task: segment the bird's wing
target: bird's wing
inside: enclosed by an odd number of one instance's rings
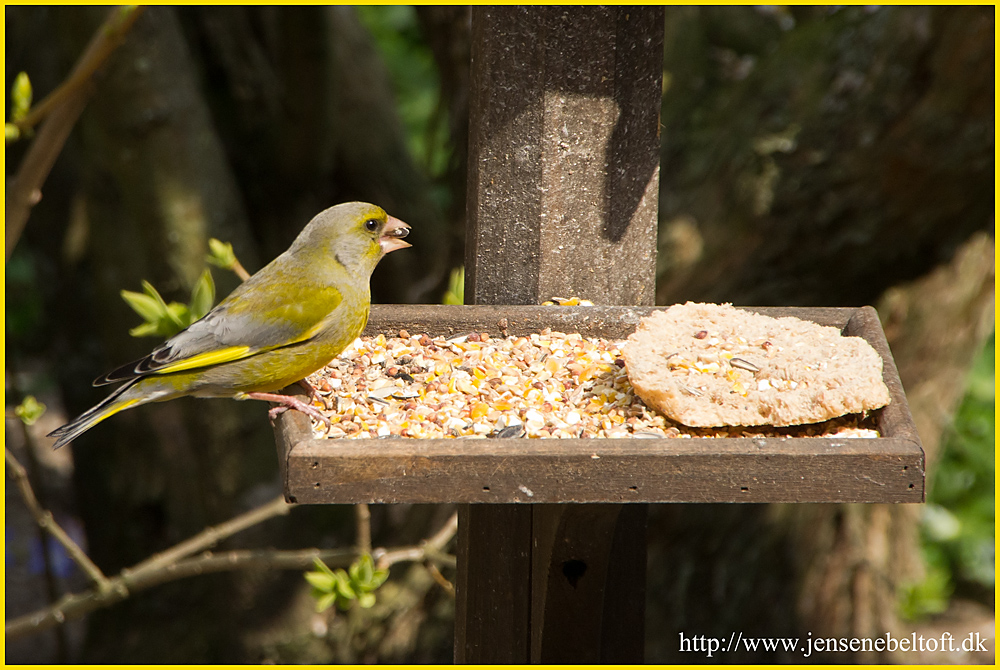
[[[212,366],[245,358],[261,352],[302,342],[311,338],[336,316],[332,314],[343,301],[342,292],[331,286],[309,286],[298,277],[298,281],[286,281],[251,284],[252,279],[238,289],[204,317],[156,348],[146,357],[120,367],[94,382],[95,386],[114,383],[152,374],[163,374]],[[275,290],[276,282],[281,290]]]

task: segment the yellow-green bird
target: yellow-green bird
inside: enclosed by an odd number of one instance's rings
[[[148,356],[117,369],[94,382],[94,386],[126,382],[102,402],[51,433],[57,449],[116,412],[151,402],[164,401],[183,396],[249,398],[280,402],[271,415],[290,407],[321,417],[314,408],[293,397],[273,393],[324,367],[362,333],[370,312],[370,276],[385,253],[411,246],[403,240],[410,227],[373,204],[353,202],[330,207],[313,218],[287,250],[250,278],[201,319],[154,349]]]

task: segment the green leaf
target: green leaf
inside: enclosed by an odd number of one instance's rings
[[[347,574],[344,570],[340,569],[336,571],[336,578],[337,576],[335,587],[338,594],[345,599],[352,600],[357,598],[357,594],[351,585],[350,580]]]
[[[192,323],[191,314],[188,306],[177,302],[172,302],[167,305],[167,312],[171,325],[175,327],[175,331],[169,335],[175,334],[188,326]]]
[[[464,265],[452,270],[450,276],[448,289],[444,295],[442,302],[446,305],[460,305],[464,304]]]
[[[28,76],[25,72],[21,72],[16,76],[12,86],[11,95],[12,100],[11,117],[12,121],[16,122],[22,120],[27,114],[30,109],[32,98],[32,86]]]
[[[210,251],[206,261],[223,269],[231,270],[237,261],[231,243],[224,243],[219,240],[211,237],[208,242]]]
[[[199,278],[192,290],[191,299],[189,306],[190,319],[192,323],[203,317],[210,311],[214,304],[215,294],[215,285],[210,271],[206,269]]]
[[[351,581],[355,584],[360,585],[367,585],[371,580],[374,569],[372,557],[366,552],[349,567]]]
[[[148,322],[154,323],[166,316],[166,307],[163,303],[162,299],[158,300],[146,294],[134,292],[126,290],[122,290],[120,294],[124,301],[141,317]]]
[[[162,322],[158,321],[154,323],[144,323],[129,330],[129,336],[136,337],[161,336],[163,329],[160,324]]]
[[[327,565],[318,558],[314,558],[313,563],[317,570],[326,574],[332,577],[336,574],[327,566]]]
[[[142,280],[143,294],[125,290],[120,291],[123,300],[146,322],[129,330],[131,336],[137,337],[157,335],[166,338],[174,335],[182,330],[192,323],[191,311],[187,306],[176,302],[166,303],[155,288],[149,282]]]
[[[372,593],[365,593],[360,595],[358,599],[358,603],[361,608],[367,609],[372,607],[376,602],[376,596]]]
[[[20,138],[21,133],[19,127],[11,123],[5,123],[5,142],[11,142],[16,140]]]
[[[943,612],[948,608],[948,602],[953,590],[947,570],[939,566],[931,564],[926,567],[927,574],[922,582],[903,585],[899,606],[900,612],[904,619],[912,621]]]
[[[21,404],[16,407],[14,411],[16,416],[26,425],[31,426],[43,415],[46,410],[46,406],[37,400],[32,394],[25,397]]]
[[[142,280],[141,285],[145,294],[157,302],[164,313],[166,313],[167,305],[163,298],[151,283],[145,280]]]
[[[337,600],[337,595],[334,593],[328,593],[317,598],[316,607],[316,612],[320,613],[330,608]]]
[[[921,618],[946,610],[954,593],[983,588],[994,589],[995,580],[995,334],[979,353],[971,369],[966,394],[954,417],[953,424],[943,433],[934,470],[928,473],[927,509],[923,510],[921,541],[926,574],[920,583],[903,586],[898,604],[906,618]]]
[[[186,328],[211,310],[215,296],[215,286],[210,272],[206,269],[199,278],[192,289],[191,304],[186,305],[173,301],[167,304],[154,286],[147,281],[142,281],[142,293],[124,290],[120,292],[123,299],[146,322],[129,330],[131,336],[138,337],[156,335],[166,338],[174,335]]]
[[[334,588],[336,580],[334,576],[321,571],[304,572],[305,579],[315,588],[324,593],[332,592]]]
[[[380,570],[375,570],[369,583],[372,591],[380,587],[387,579],[389,575],[389,571],[386,569],[378,569]]]

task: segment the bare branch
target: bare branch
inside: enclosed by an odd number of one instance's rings
[[[102,592],[111,588],[111,584],[108,579],[79,546],[62,528],[55,520],[51,512],[42,508],[37,499],[31,486],[26,470],[9,450],[5,448],[5,459],[11,475],[21,494],[29,511],[39,526],[53,536],[65,549],[70,558],[86,573]]]
[[[204,573],[246,568],[255,565],[270,565],[278,569],[308,569],[314,556],[328,555],[337,560],[356,555],[354,551],[323,552],[314,549],[295,552],[257,551],[229,552],[219,555],[208,553],[198,558],[183,560],[247,528],[274,517],[287,514],[294,505],[286,503],[282,496],[219,525],[208,528],[189,539],[130,568],[125,568],[115,578],[107,579],[74,542],[75,551],[101,578],[98,590],[66,595],[50,606],[6,623],[6,637],[10,639],[38,632],[125,599],[134,591],[143,590],[164,582]],[[23,469],[7,450],[7,460],[20,487],[28,486],[27,504],[36,518],[51,518],[51,514],[39,506],[29,486]],[[91,570],[81,563],[82,567],[96,580]],[[75,552],[67,546],[67,550],[77,560]],[[73,542],[63,533],[67,542]]]
[[[147,572],[160,570],[199,551],[206,549],[243,530],[274,517],[288,514],[295,504],[286,502],[282,495],[269,502],[216,526],[207,528],[196,535],[162,552],[151,557],[131,568],[124,569],[123,574],[127,571],[131,575],[140,575]]]
[[[454,557],[444,553],[443,549],[454,536],[458,527],[458,515],[456,511],[433,536],[414,546],[404,547],[389,550],[383,549],[376,550],[373,554],[377,567],[384,569],[400,562],[416,562],[431,561],[454,567]]]
[[[431,561],[425,561],[424,566],[428,571],[432,577],[442,588],[447,594],[453,598],[455,597],[455,587],[449,580],[445,578],[436,565]]]
[[[69,77],[39,103],[33,106],[23,118],[13,123],[23,131],[31,128],[39,123],[63,101],[88,84],[90,79],[117,47],[134,22],[146,7],[125,5],[114,9],[88,45]]]
[[[426,541],[426,546],[439,553],[456,534],[458,527],[458,513],[454,512],[437,533]]]
[[[44,118],[44,123],[26,154],[8,190],[6,204],[5,259],[9,260],[11,253],[24,228],[32,208],[41,199],[41,188],[79,116],[85,107],[90,91],[89,84],[94,74],[119,44],[143,11],[144,7],[115,7],[95,34],[65,83],[59,87],[17,124],[23,127],[29,127]]]
[[[246,550],[204,555],[183,560],[176,563],[142,571],[125,570],[109,581],[111,587],[103,592],[94,590],[66,595],[55,604],[9,621],[5,624],[5,636],[8,641],[38,633],[71,620],[79,618],[92,611],[120,602],[133,594],[167,582],[198,575],[241,569],[258,568],[293,570],[306,570],[312,567],[315,557],[332,566],[347,567],[357,556],[357,551],[340,549],[330,550],[308,549],[304,550]]]
[[[364,503],[360,503],[355,505],[357,532],[356,544],[360,553],[371,553],[372,549],[371,530],[371,518],[370,509],[368,505]]]
[[[238,260],[234,259],[231,269],[237,276],[241,281],[245,282],[250,278],[250,274]]]
[[[240,531],[271,518],[288,513],[295,505],[286,503],[282,497],[207,530],[132,567],[124,569],[114,578],[104,578],[104,588],[66,595],[54,604],[7,622],[5,626],[6,639],[10,640],[34,634],[126,599],[132,594],[163,583],[202,574],[252,568],[308,570],[316,557],[331,566],[346,567],[361,554],[357,549],[237,550],[216,554],[208,552],[196,557],[190,556]],[[373,552],[380,567],[386,568],[396,563],[407,561],[432,563],[454,567],[455,558],[444,553],[444,548],[457,532],[457,512],[431,537],[415,546],[389,550],[380,547]],[[430,574],[450,593],[450,584],[435,567]],[[40,509],[32,494],[33,509]],[[20,467],[14,459],[11,470]],[[7,452],[9,465],[14,458]]]

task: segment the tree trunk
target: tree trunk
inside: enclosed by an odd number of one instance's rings
[[[73,414],[96,402],[107,390],[86,390],[95,374],[147,352],[155,342],[130,338],[126,327],[138,321],[118,296],[122,288],[137,290],[142,279],[150,280],[169,299],[185,300],[205,265],[209,236],[231,241],[240,259],[253,269],[259,262],[240,197],[199,90],[193,66],[172,8],[152,8],[139,21],[103,74],[98,90],[81,119],[82,222],[89,234],[86,259],[68,290],[70,318],[60,322],[75,354],[81,342],[101,354],[64,372],[63,382]],[[273,480],[273,445],[263,404],[187,399],[125,412],[74,441],[75,472],[92,558],[107,571],[117,570],[234,514],[244,504],[239,497],[258,482]],[[228,613],[238,579],[207,579],[163,587],[161,599],[135,599],[93,616],[86,658],[92,662],[184,661],[232,658],[237,620]],[[96,29],[105,11],[70,7],[55,14],[55,21],[73,55]],[[217,283],[223,296],[239,282],[232,274],[217,272]]]
[[[988,8],[901,7],[825,9],[802,18],[793,30],[740,31],[767,20],[752,8],[674,8],[668,12],[665,67],[669,84],[664,95],[659,303],[695,300],[765,305],[853,305],[871,303],[887,288],[949,260],[969,234],[992,226],[993,192],[993,11]]]
[[[447,267],[456,268],[464,263],[467,199],[467,187],[469,127],[471,43],[471,7],[462,5],[417,5],[415,9],[426,39],[432,51],[441,79],[441,105],[447,112],[451,154],[444,178],[453,197],[446,216],[451,223],[450,233],[456,242],[449,249]]]
[[[212,111],[223,131],[221,137],[247,200],[252,224],[267,246],[269,257],[284,250],[307,221],[319,211],[342,201],[361,200],[375,203],[413,226],[410,239],[418,253],[389,255],[372,277],[373,299],[377,302],[437,302],[436,290],[447,273],[451,235],[440,210],[430,197],[430,181],[409,155],[388,75],[370,36],[351,7],[216,7],[180,10],[192,43],[197,47]]]

